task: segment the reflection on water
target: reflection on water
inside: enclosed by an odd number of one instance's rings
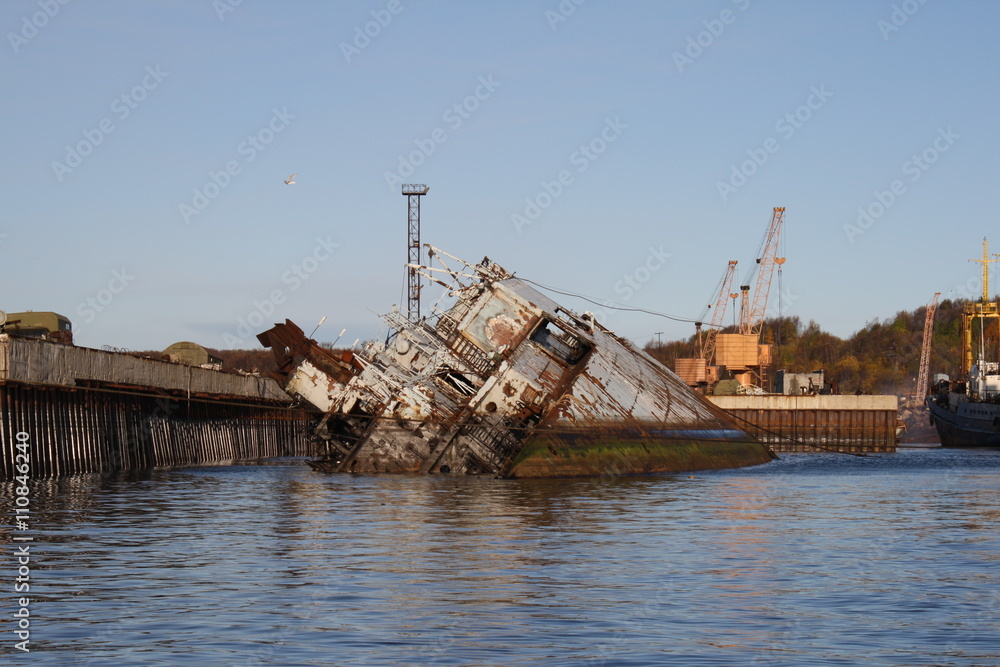
[[[1000,451],[922,449],[862,458],[823,454],[790,454],[773,464],[734,471],[622,479],[506,481],[447,477],[358,477],[315,474],[296,460],[265,465],[157,471],[114,478],[87,477],[33,485],[32,654],[16,654],[10,639],[1,648],[13,664],[188,665],[272,665],[765,664],[997,664],[1000,658]]]

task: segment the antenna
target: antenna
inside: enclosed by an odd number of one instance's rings
[[[309,338],[313,338],[312,337],[318,329],[325,321],[328,318],[324,315],[319,322],[309,336]]]
[[[331,344],[331,348],[335,346],[337,342],[339,342],[340,338],[346,333],[346,328],[344,328],[340,333],[335,341]]]
[[[420,320],[420,275],[416,267],[421,266],[420,231],[420,198],[428,192],[429,187],[423,184],[402,184],[402,194],[408,197],[408,255],[407,259],[408,269],[407,308],[408,318],[412,321]]]

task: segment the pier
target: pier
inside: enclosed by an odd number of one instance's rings
[[[813,452],[823,450],[833,450],[843,452],[895,452],[897,447],[898,398],[892,395],[726,395],[708,397],[710,401],[734,417],[740,427],[777,452]]]
[[[305,413],[292,407],[292,401],[271,378],[231,373],[40,340],[0,335],[0,442],[3,451],[0,472],[6,481],[15,476],[17,434],[27,434],[30,445],[30,476],[38,478],[54,478],[80,474],[221,463],[282,456],[306,456],[313,453],[307,431],[309,424]]]

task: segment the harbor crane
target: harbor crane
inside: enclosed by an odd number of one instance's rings
[[[918,376],[915,394],[917,402],[922,402],[928,391],[929,369],[930,355],[934,321],[940,292],[936,292],[926,310],[920,361]]]
[[[674,365],[674,370],[689,387],[705,387],[714,380],[709,374],[709,367],[715,352],[717,338],[722,327],[726,308],[726,302],[736,271],[737,261],[731,260],[728,264],[727,269],[717,287],[717,293],[714,304],[708,304],[701,317],[714,307],[708,332],[704,340],[702,338],[702,321],[695,321],[697,336],[696,356],[689,358],[676,358]]]
[[[675,371],[691,386],[700,386],[718,379],[719,368],[725,367],[744,388],[756,383],[762,387],[767,385],[767,369],[771,363],[771,345],[760,343],[772,278],[776,268],[782,265],[786,259],[777,256],[785,207],[775,207],[768,228],[759,248],[755,264],[748,273],[739,293],[731,292],[737,262],[730,261],[727,271],[719,287],[712,324],[705,343],[701,345],[701,322],[696,323],[699,339],[698,357],[688,359],[675,359]],[[720,333],[727,297],[733,299],[735,333]],[[736,321],[736,297],[742,295],[738,325]],[[755,287],[751,298],[750,284],[756,275]]]
[[[744,307],[741,313],[740,334],[760,336],[765,318],[770,288],[775,267],[785,262],[783,258],[777,257],[778,247],[785,209],[784,207],[774,207],[772,219],[761,245],[761,251],[756,260],[756,264],[751,270],[745,284],[741,286],[741,291],[744,295],[744,303],[746,305],[750,279],[756,271],[756,282],[749,307]]]
[[[758,249],[756,260],[739,289],[739,294],[730,294],[735,303],[735,296],[742,296],[736,333],[717,335],[715,361],[718,366],[725,366],[742,387],[748,388],[752,385],[762,388],[768,387],[768,369],[771,364],[771,344],[761,344],[761,336],[773,277],[776,268],[783,264],[784,258],[777,256],[784,218],[785,207],[774,207],[769,225]],[[751,293],[751,283],[755,280],[754,289]]]
[[[705,359],[706,363],[711,364],[716,342],[717,335],[723,324],[727,301],[735,275],[737,260],[729,260],[726,272],[721,280],[711,320],[701,355]]]

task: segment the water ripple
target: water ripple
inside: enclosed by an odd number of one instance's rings
[[[773,464],[733,471],[623,479],[501,481],[475,478],[327,476],[311,472],[297,460],[244,466],[159,471],[104,479],[93,475],[32,486],[32,664],[51,665],[855,665],[999,664],[1000,654],[1000,451],[921,449],[861,458],[824,454],[787,455]],[[12,664],[29,664],[8,642],[2,649]],[[2,537],[12,552],[9,529]]]

